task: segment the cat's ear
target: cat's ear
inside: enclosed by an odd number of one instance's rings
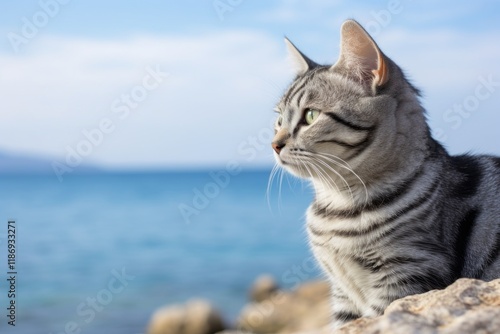
[[[353,20],[346,20],[341,27],[341,50],[339,59],[334,66],[343,66],[348,72],[348,74],[365,83],[371,88],[384,85],[388,81],[389,76],[387,60],[375,42],[367,32],[363,28],[360,24]]]
[[[319,66],[307,57],[300,51],[295,46],[289,39],[285,37],[285,43],[287,47],[289,56],[294,64],[297,75],[301,75],[314,67]]]

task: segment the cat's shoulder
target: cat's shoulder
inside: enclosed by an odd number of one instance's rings
[[[467,173],[473,172],[476,170],[480,170],[485,168],[488,169],[494,168],[492,169],[500,170],[500,157],[492,155],[477,155],[469,153],[458,155],[452,155],[449,160],[453,167],[460,171]]]

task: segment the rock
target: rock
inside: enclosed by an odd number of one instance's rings
[[[282,334],[313,330],[320,328],[326,325],[330,322],[330,315],[329,286],[327,282],[320,281],[305,283],[294,291],[288,292],[281,291],[275,292],[268,298],[259,302],[254,302],[247,305],[240,314],[237,324],[237,329],[243,332],[247,331],[259,334],[278,333]]]
[[[475,333],[488,334],[500,334],[500,279],[489,282],[470,279],[460,279],[444,290],[435,290],[419,295],[409,296],[393,302],[386,310],[383,316],[371,319],[365,318],[359,319],[347,324],[333,333],[337,334],[374,334],[378,333],[391,334],[397,334],[401,333],[408,334],[471,334]]]
[[[297,287],[295,291],[295,295],[299,297],[310,301],[311,302],[321,301],[324,300],[330,296],[330,284],[326,281],[313,281],[311,282],[306,282]]]
[[[218,312],[209,302],[202,300],[194,300],[182,305],[176,305],[170,306],[160,309],[154,313],[148,327],[148,334],[214,334],[225,329],[222,318]]]
[[[273,277],[269,275],[263,275],[258,277],[254,283],[250,290],[250,300],[254,302],[260,302],[265,300],[271,297],[271,295],[278,291],[279,287]]]

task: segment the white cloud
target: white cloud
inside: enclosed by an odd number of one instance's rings
[[[285,55],[281,40],[273,40],[262,34],[245,31],[190,37],[166,36],[138,36],[125,40],[94,40],[58,38],[45,38],[37,41],[36,52],[19,58],[0,54],[0,89],[4,92],[0,147],[59,156],[65,156],[67,145],[74,147],[83,139],[82,130],[96,127],[102,118],[111,117],[116,125],[115,131],[105,137],[104,143],[95,149],[86,161],[115,165],[144,166],[148,165],[157,166],[205,163],[223,163],[232,158],[246,160],[237,151],[238,145],[250,135],[256,134],[270,122],[272,108],[287,80],[289,71],[283,60]],[[158,65],[171,76],[123,121],[110,111],[112,102],[141,82],[147,65],[154,67]],[[266,147],[252,163],[270,161],[270,150]]]

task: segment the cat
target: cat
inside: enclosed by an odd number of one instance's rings
[[[401,69],[381,51],[370,35],[355,20],[346,20],[341,27],[341,49],[338,61],[334,65],[322,66],[309,59],[289,41],[285,40],[290,55],[297,65],[297,75],[275,108],[278,113],[272,145],[277,163],[290,173],[310,180],[316,195],[307,212],[307,231],[312,252],[331,283],[334,329],[359,317],[379,316],[391,302],[402,297],[445,287],[462,277],[490,280],[500,277],[500,158],[491,156],[449,155],[442,145],[432,138],[423,108],[419,102],[419,91],[407,81]]]

